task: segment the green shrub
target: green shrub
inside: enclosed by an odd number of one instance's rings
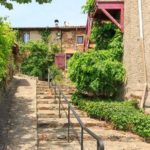
[[[113,127],[116,129],[127,131],[130,131],[139,135],[146,138],[150,138],[150,116],[144,114],[142,110],[137,109],[137,103],[134,101],[117,101],[110,99],[110,100],[94,98],[92,99],[84,96],[77,93],[75,93],[72,98],[72,103],[76,105],[81,109],[87,112],[89,116],[103,120],[105,120],[112,123]]]
[[[0,19],[0,81],[4,79],[6,77],[8,69],[8,64],[11,63],[10,60],[12,49],[12,47],[14,43],[16,38],[15,36],[16,36],[14,31],[12,30],[10,26],[6,21],[5,19],[1,18]]]
[[[91,36],[90,38],[96,45],[95,49],[97,50],[108,49],[111,47],[109,46],[111,42],[115,39],[117,33],[118,36],[119,34],[122,40],[122,35],[120,31],[119,31],[115,25],[110,22],[101,23],[101,24],[96,22],[95,20],[93,27],[92,28]],[[119,39],[117,42],[120,43]],[[121,42],[122,44],[122,41]]]
[[[54,80],[59,81],[61,80],[63,76],[62,73],[62,71],[56,66],[54,65],[49,67],[49,71],[52,76]]]
[[[26,56],[23,61],[21,65],[21,68],[22,72],[28,75],[35,76],[37,76],[44,79],[47,75],[49,66],[52,66],[54,62],[54,58],[56,51],[56,50],[52,48],[49,51],[48,45],[43,42],[39,41],[37,42],[30,42],[26,44],[23,44],[21,48],[21,52],[22,54],[26,54]]]
[[[104,50],[102,51],[92,51],[85,53],[77,53],[70,59],[69,64],[68,70],[70,79],[75,83],[77,88],[81,93],[85,93],[89,94],[90,93],[94,95],[100,96],[114,96],[117,92],[119,86],[123,83],[124,79],[125,71],[121,63],[116,60],[116,54],[112,52],[115,50],[106,51]]]

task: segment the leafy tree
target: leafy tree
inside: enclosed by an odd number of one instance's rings
[[[11,1],[4,0],[0,0],[0,4],[3,6],[4,6],[9,9],[13,9],[13,5],[12,2],[16,2],[20,4],[32,3],[31,2],[33,1],[31,0],[9,0]],[[41,4],[45,3],[49,3],[53,0],[36,0],[37,3]]]

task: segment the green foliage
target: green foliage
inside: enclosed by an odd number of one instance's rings
[[[71,58],[69,62],[69,66],[68,70],[70,79],[75,83],[78,90],[82,93],[91,93],[98,96],[114,96],[117,92],[119,86],[123,83],[125,74],[125,71],[121,63],[117,61],[118,57],[118,56],[114,49],[109,51],[103,50],[99,51],[91,51],[84,53],[77,53]]]
[[[94,4],[95,0],[87,0],[86,3],[82,8],[84,13],[88,13],[93,11],[94,9]]]
[[[99,96],[103,96],[110,97],[114,96],[119,93],[119,89],[123,84],[125,75],[125,71],[121,62],[122,60],[123,50],[122,39],[122,34],[113,24],[109,22],[106,22],[101,24],[95,23],[95,25],[93,29],[91,37],[94,41],[96,45],[95,49],[88,52],[75,54],[71,59],[69,65],[69,75],[71,80],[76,84],[77,88],[81,93],[85,93]]]
[[[49,71],[52,76],[54,80],[59,81],[61,80],[63,76],[62,73],[62,72],[57,66],[53,65],[49,67]]]
[[[0,5],[1,5],[9,9],[13,9],[13,5],[11,1],[1,0],[0,1]],[[18,2],[16,3],[23,4],[30,3],[33,1],[31,0],[13,0],[13,2]],[[37,3],[41,4],[48,3],[49,3],[53,0],[36,0]]]
[[[14,43],[15,39],[15,33],[11,28],[9,24],[7,23],[5,19],[1,18],[0,19],[0,81],[4,78],[5,78],[8,68],[8,63],[10,63],[9,61],[11,53],[12,47]]]
[[[122,44],[122,40],[123,40],[122,34],[118,28],[117,30],[117,27],[113,24],[111,22],[107,22],[99,24],[100,23],[95,22],[93,27],[92,30],[91,35],[91,39],[96,45],[95,50],[99,50],[115,48],[116,49],[121,49],[123,48]]]
[[[137,105],[136,102],[132,101],[120,101],[101,99],[95,99],[88,98],[82,95],[80,95],[77,93],[75,93],[72,98],[72,100],[73,104],[77,105],[79,108],[87,112],[89,116],[103,120],[107,121],[112,123],[113,127],[116,129],[127,131],[130,131],[139,135],[146,138],[150,138],[150,116],[144,114],[142,110],[137,109]]]
[[[21,66],[22,72],[28,75],[34,76],[38,76],[43,78],[47,75],[48,71],[49,70],[47,70],[49,66],[53,65],[54,61],[54,57],[56,52],[56,49],[51,48],[49,51],[48,46],[48,45],[43,42],[37,41],[39,42],[32,42],[30,41],[29,43],[22,45],[21,50],[22,53],[26,53],[26,59],[25,57]]]
[[[51,33],[49,29],[47,27],[45,30],[41,31],[42,40],[46,43],[48,43],[50,34]]]

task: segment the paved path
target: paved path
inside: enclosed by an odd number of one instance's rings
[[[36,150],[37,148],[37,129],[36,110],[36,80],[34,79],[32,79],[26,76],[15,76],[13,82],[13,87],[10,92],[11,92],[10,96],[8,97],[12,99],[11,103],[10,114],[8,124],[9,128],[8,133],[8,144],[7,149],[10,150]]]

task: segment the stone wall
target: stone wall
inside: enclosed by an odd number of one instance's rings
[[[33,39],[31,40],[36,41],[41,40],[41,36],[40,31],[36,31],[32,30],[34,31],[30,31],[30,39]]]
[[[83,29],[76,29],[72,30],[62,31],[62,47],[65,51],[67,53],[75,53],[77,51],[83,51],[84,47],[84,44],[77,44],[77,36],[81,36],[85,37],[85,30]]]
[[[81,36],[85,37],[85,28],[75,27],[70,28],[70,27],[62,27],[58,28],[49,28],[49,29],[51,32],[49,40],[49,45],[56,44],[66,53],[70,53],[72,54],[76,52],[77,50],[82,51],[83,51],[84,47],[84,44],[77,44],[77,36]],[[35,41],[41,40],[42,38],[41,33],[39,33],[43,30],[41,29],[36,28],[34,29],[27,28],[23,29],[21,28],[17,30],[20,30],[20,35],[21,37],[24,32],[30,33],[30,40]]]
[[[144,83],[145,85],[144,76],[144,63],[142,49],[140,37],[139,21],[138,6],[138,1],[129,0],[125,0],[125,20],[124,39],[124,59],[123,59],[126,70],[126,79],[125,92],[125,96],[128,98],[136,97],[140,99],[142,96],[144,89]],[[148,83],[150,83],[150,38],[149,40],[150,30],[149,26],[150,24],[150,1],[148,0],[143,0],[142,2],[143,8],[142,6],[143,11],[143,15],[144,35],[144,41],[145,49],[146,65],[147,71]],[[150,101],[148,95],[146,101],[147,103]],[[149,96],[149,91],[148,94]]]

